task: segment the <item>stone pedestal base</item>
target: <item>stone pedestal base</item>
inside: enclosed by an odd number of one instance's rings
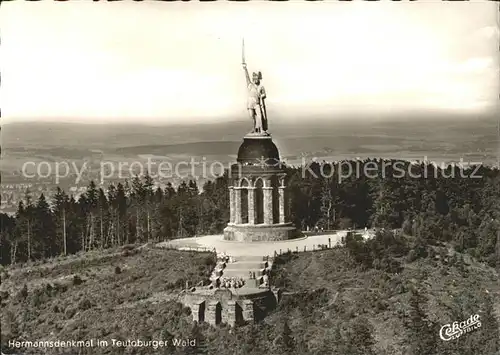
[[[242,288],[238,289],[237,293],[233,294],[227,290],[221,289],[214,291],[203,287],[185,295],[183,303],[189,305],[192,311],[194,321],[205,322],[214,326],[222,323],[226,323],[231,326],[262,320],[264,316],[276,308],[278,303],[280,290],[276,289]],[[228,299],[229,294],[231,294],[231,299]]]
[[[244,242],[256,242],[279,241],[297,238],[301,236],[292,223],[284,223],[282,224],[260,224],[256,225],[246,224],[229,224],[224,230],[224,240]]]

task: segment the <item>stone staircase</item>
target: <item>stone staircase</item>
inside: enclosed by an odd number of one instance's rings
[[[271,269],[273,259],[261,256],[237,256],[233,258],[218,254],[218,261],[211,277],[212,281],[235,278],[244,280],[244,284],[240,287],[221,288],[214,288],[213,284],[206,287],[194,288],[184,294],[184,301],[191,309],[193,320],[197,322],[206,322],[214,326],[224,323],[233,326],[261,320],[278,304],[281,297],[281,291],[269,285],[264,286],[263,271]],[[250,273],[255,273],[256,279],[250,278]]]
[[[217,278],[240,278],[246,281],[244,286],[257,287],[263,282],[261,281],[265,269],[270,270],[272,265],[272,260],[265,261],[262,256],[238,256],[226,263],[218,263],[212,275],[211,279],[214,280]],[[256,282],[250,278],[250,273],[255,273]]]
[[[250,268],[248,269],[243,269],[237,268],[239,269],[231,268],[225,268],[222,273],[222,277],[231,278],[233,277],[245,279],[250,279],[250,272],[255,273],[256,278],[262,277],[263,275],[263,269]]]
[[[230,267],[232,269],[240,269],[251,270],[256,269],[258,270],[266,268],[268,263],[265,261],[244,261],[236,260],[231,263],[227,264],[226,267]]]

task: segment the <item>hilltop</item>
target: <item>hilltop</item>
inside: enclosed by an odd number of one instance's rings
[[[494,310],[500,315],[500,302],[498,296],[498,271],[464,254],[457,253],[446,244],[417,248],[411,238],[378,234],[373,242],[348,241],[347,246],[313,252],[283,254],[275,260],[273,279],[275,284],[284,290],[282,300],[277,309],[261,323],[234,328],[227,327],[211,328],[206,324],[196,325],[192,322],[189,309],[177,302],[185,282],[197,283],[207,278],[214,263],[214,254],[158,249],[147,246],[140,248],[129,246],[111,251],[90,253],[22,266],[4,268],[2,280],[2,344],[12,337],[22,337],[26,339],[132,339],[153,340],[179,338],[193,338],[197,340],[196,348],[134,349],[134,354],[183,354],[187,353],[224,354],[397,354],[414,349],[413,338],[436,349],[428,354],[489,355],[500,348],[497,321],[493,318]],[[464,335],[456,341],[444,342],[438,336],[439,327],[450,322],[463,320],[476,313],[481,315],[482,328]],[[100,354],[129,354],[121,348],[106,347],[99,350]],[[96,349],[82,349],[81,354],[94,354]],[[412,330],[417,333],[427,329],[425,334],[412,334]],[[418,322],[426,326],[418,330]]]

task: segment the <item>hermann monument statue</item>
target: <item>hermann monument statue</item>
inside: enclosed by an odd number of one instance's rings
[[[261,243],[288,240],[302,235],[290,220],[286,192],[287,179],[286,170],[277,148],[268,132],[268,123],[265,104],[266,92],[261,84],[262,74],[255,71],[250,79],[243,52],[243,68],[245,73],[247,88],[247,103],[246,108],[253,123],[253,130],[245,135],[238,151],[236,163],[231,164],[228,175],[229,219],[222,238],[226,241],[239,242],[239,247],[243,249],[251,243]],[[224,266],[215,270],[212,278],[212,285],[192,288],[184,293],[184,303],[190,305],[192,317],[195,322],[207,322],[213,325],[224,323],[235,325],[258,321],[280,301],[281,290],[271,287],[269,276],[271,271],[273,256],[267,258],[260,256],[239,256],[237,262],[223,253]],[[239,290],[235,279],[244,279],[243,289]],[[253,245],[259,250],[259,245]]]
[[[231,166],[229,174],[229,191],[230,213],[229,223],[224,231],[224,239],[243,242],[260,242],[285,240],[295,238],[300,234],[289,220],[288,205],[285,194],[286,188],[286,172],[284,163],[281,161],[279,151],[268,132],[268,122],[265,104],[266,92],[261,83],[262,76],[260,72],[253,73],[251,80],[246,67],[243,48],[243,68],[245,72],[248,94],[247,109],[250,117],[254,123],[253,130],[244,137],[238,151],[237,162]]]
[[[251,80],[250,78],[245,60],[244,49],[244,42],[243,40],[242,51],[242,63],[245,74],[248,94],[247,103],[247,109],[250,117],[253,121],[254,125],[252,132],[264,135],[267,135],[268,124],[266,106],[265,107],[266,92],[264,87],[261,83],[262,77],[262,72],[253,72]]]

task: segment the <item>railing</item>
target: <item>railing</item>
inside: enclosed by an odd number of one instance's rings
[[[305,230],[301,231],[304,235],[309,236],[324,235],[336,233],[341,232],[346,230],[342,229],[332,230],[327,230],[326,229],[322,230],[308,230],[310,231]]]
[[[207,252],[215,252],[215,248],[202,247],[190,246],[180,246],[176,248],[177,250],[188,251]]]
[[[312,249],[307,249],[307,245],[304,245],[303,252],[312,251],[318,251],[330,249],[334,248],[337,244],[332,245],[331,239],[329,237],[328,242],[328,244],[320,244],[314,245],[313,243]],[[293,250],[289,248],[285,250],[281,249],[277,250],[274,251],[274,257],[276,257],[284,254],[299,253],[299,248],[298,246]],[[269,259],[269,256],[265,257],[265,258]]]
[[[318,251],[330,249],[333,249],[341,245],[344,241],[346,237],[342,237],[339,242],[333,243],[332,242],[331,238],[328,238],[328,244],[313,244],[312,247],[307,248],[305,244],[303,248],[303,252],[312,251]],[[299,253],[299,247],[297,246],[294,250],[289,248],[276,250],[274,252],[274,257],[276,257],[284,254]],[[373,229],[371,230],[360,230],[362,229],[357,230],[351,229],[353,230],[347,230],[347,233],[363,234],[363,232],[369,232],[373,233]],[[269,259],[269,256],[265,256],[263,260],[265,261]],[[394,231],[397,233],[397,230]],[[327,234],[325,230],[325,234]]]
[[[183,251],[187,251],[206,252],[212,252],[216,253],[216,249],[214,248],[205,247],[199,246],[190,246],[174,245],[170,244],[170,245],[163,246],[160,248],[165,249],[167,249]]]

